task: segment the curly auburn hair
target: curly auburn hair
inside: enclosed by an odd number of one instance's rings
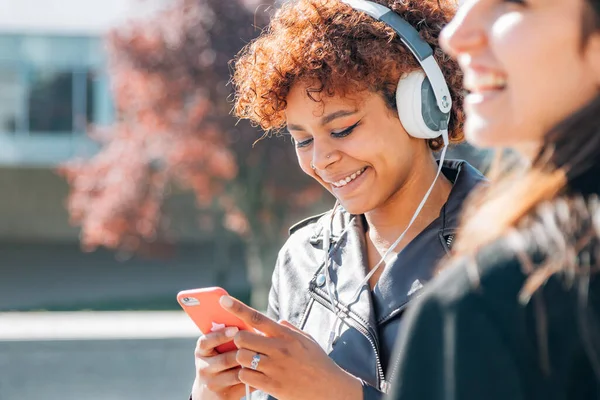
[[[366,90],[381,94],[390,108],[396,110],[395,90],[400,76],[421,68],[417,60],[401,42],[396,32],[386,24],[352,8],[339,0],[296,0],[287,2],[276,12],[269,25],[261,35],[242,49],[234,60],[234,70],[232,81],[235,92],[234,112],[237,117],[250,120],[254,125],[259,125],[268,133],[282,129],[285,125],[286,98],[293,84],[297,82],[320,82],[320,87],[316,90],[329,96],[336,95],[342,96]],[[438,44],[439,33],[456,11],[456,0],[374,0],[397,13],[418,30],[422,38],[429,43],[448,83],[453,100],[449,130],[450,141],[455,143],[463,140],[462,127],[464,122],[462,87],[462,74],[456,62],[442,52]],[[444,145],[440,138],[428,141],[431,149],[438,150]],[[309,97],[314,90],[309,89]]]

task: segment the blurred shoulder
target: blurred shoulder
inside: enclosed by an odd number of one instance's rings
[[[518,255],[512,249],[506,239],[501,239],[484,247],[476,254],[472,256],[466,256],[453,261],[451,265],[446,266],[431,283],[421,297],[420,302],[427,301],[433,301],[439,304],[444,309],[454,309],[466,306],[475,301],[481,301],[486,299],[511,298],[515,299],[525,280]],[[487,300],[483,303],[488,304]]]
[[[596,197],[587,198],[577,197],[561,197],[542,204],[520,222],[517,226],[502,237],[484,246],[474,254],[456,259],[443,269],[423,296],[446,307],[459,307],[472,301],[481,301],[484,307],[498,310],[507,308],[520,307],[519,298],[525,285],[531,284],[530,277],[537,272],[541,275],[547,274],[543,282],[573,280],[578,278],[585,264],[597,265],[600,252],[600,203]],[[564,289],[564,294],[568,294],[568,290]]]

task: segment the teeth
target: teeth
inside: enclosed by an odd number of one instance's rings
[[[485,73],[476,73],[473,72],[465,74],[464,84],[464,88],[472,92],[478,92],[487,90],[500,89],[504,88],[507,83],[506,77],[502,75],[495,73],[491,72]]]
[[[355,179],[359,176],[364,172],[364,169],[362,169],[357,171],[349,176],[336,182],[331,183],[336,187],[342,187],[346,185]]]

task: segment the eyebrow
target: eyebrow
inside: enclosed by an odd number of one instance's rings
[[[336,119],[356,114],[359,111],[356,109],[354,110],[339,110],[335,112],[326,115],[322,117],[320,122],[321,126],[323,126],[335,120]],[[288,130],[305,131],[305,130],[302,126],[294,124],[288,124],[287,127]]]

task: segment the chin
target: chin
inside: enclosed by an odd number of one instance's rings
[[[349,213],[353,215],[359,215],[364,214],[371,210],[374,207],[369,207],[369,205],[364,202],[359,201],[347,200],[339,199],[340,205]]]
[[[537,154],[541,144],[543,133],[533,129],[525,128],[525,125],[509,125],[496,121],[490,121],[474,118],[466,122],[464,132],[465,138],[468,143],[473,146],[482,149],[511,149],[516,151],[527,157]]]
[[[468,119],[465,125],[464,133],[466,141],[473,146],[481,149],[503,147],[507,146],[506,137],[506,132],[511,128],[504,127],[500,124],[489,123],[489,122],[473,117],[475,118]]]

